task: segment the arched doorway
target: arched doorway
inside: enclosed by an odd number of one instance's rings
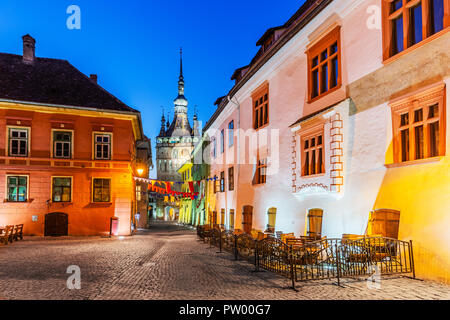
[[[243,216],[242,225],[243,225],[243,229],[245,233],[250,234],[252,229],[252,225],[253,207],[248,205],[247,205],[243,207],[243,213],[242,211]]]
[[[64,236],[68,236],[68,215],[64,213],[60,213],[56,212],[58,213],[50,213],[45,216],[45,228],[44,235],[47,236],[57,237]]]
[[[277,208],[271,207],[273,208],[269,208],[267,214],[267,227],[266,232],[269,233],[275,233],[276,220]]]

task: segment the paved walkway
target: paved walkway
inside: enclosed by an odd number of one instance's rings
[[[211,299],[248,299],[252,300],[275,299],[416,299],[450,299],[450,286],[398,277],[381,280],[381,289],[369,290],[365,281],[344,281],[345,288],[336,287],[333,281],[326,281],[298,284],[299,293],[289,289],[289,281],[268,272],[252,273],[253,267],[245,262],[235,262],[229,253],[217,254],[217,249],[197,241],[195,231],[171,224],[159,223],[154,225],[151,230],[124,239],[94,238],[47,239],[41,238],[26,238],[22,241],[6,246],[0,246],[0,299],[192,299],[196,300]],[[79,266],[81,271],[81,290],[69,290],[66,284],[68,277],[67,268],[72,265]]]

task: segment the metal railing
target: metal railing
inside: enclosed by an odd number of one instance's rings
[[[412,241],[404,241],[383,237],[365,237],[356,240],[336,239],[323,239],[315,241],[308,241],[302,238],[291,240],[285,243],[275,237],[269,237],[258,241],[250,235],[245,233],[237,235],[230,231],[222,231],[217,229],[198,231],[198,236],[206,238],[205,233],[209,233],[209,240],[210,246],[218,247],[220,252],[224,251],[234,254],[236,260],[241,258],[255,265],[256,272],[262,269],[275,273],[292,280],[292,285],[295,289],[295,282],[330,279],[336,279],[340,285],[340,279],[363,276],[372,276],[375,272],[380,275],[411,274],[415,279],[415,273]]]

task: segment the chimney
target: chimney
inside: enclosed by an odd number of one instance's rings
[[[33,38],[28,34],[22,37],[23,41],[23,61],[28,63],[32,63],[35,59],[35,44],[36,42],[34,38]]]
[[[97,84],[98,76],[95,74],[91,74],[90,76],[90,80],[94,83]]]

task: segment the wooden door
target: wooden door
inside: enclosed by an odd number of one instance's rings
[[[57,237],[62,236],[67,236],[68,234],[68,215],[64,213],[50,213],[45,216],[45,230],[44,235],[47,236]]]
[[[244,232],[248,234],[250,234],[252,229],[252,221],[253,207],[251,206],[244,206],[243,209],[243,221],[242,223]]]
[[[371,212],[369,219],[368,231],[368,235],[380,235],[391,238],[398,239],[400,212],[395,210],[387,209],[379,209]]]
[[[306,235],[313,237],[321,237],[322,233],[323,210],[319,209],[310,209],[308,213],[308,234]]]

